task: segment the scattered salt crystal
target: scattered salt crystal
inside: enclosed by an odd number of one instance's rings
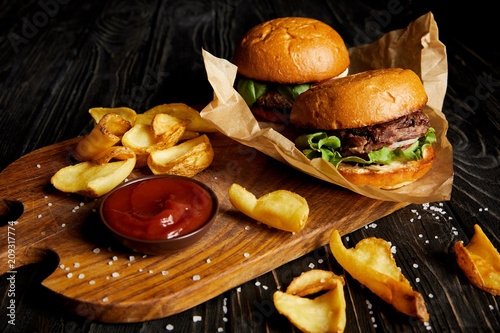
[[[318,259],[318,263],[321,264],[322,264],[324,260],[322,259]]]
[[[262,284],[258,281],[256,281],[255,284],[255,286],[259,286]]]
[[[62,228],[66,227],[66,225],[64,222],[62,225],[61,223],[61,227],[64,227]]]
[[[160,273],[164,276],[168,274],[168,271],[163,271]]]
[[[248,253],[244,253],[244,257],[248,257],[247,258],[251,255]]]
[[[41,167],[40,164],[37,164],[36,167],[39,168]]]
[[[113,265],[113,263],[114,262],[110,261],[109,260],[108,265]]]
[[[129,261],[133,262],[134,260],[135,262],[135,257],[133,256],[129,256]]]
[[[152,274],[153,272],[153,270],[149,270],[148,273]]]
[[[38,216],[39,220],[42,216],[40,213]]]
[[[193,322],[198,322],[202,320],[202,317],[200,316],[193,316]]]
[[[118,277],[119,275],[119,273],[115,272],[113,274],[112,272],[112,277]]]
[[[493,305],[489,305],[490,310],[494,310],[494,306]]]
[[[429,296],[429,298],[433,298],[435,296],[431,293],[427,296]]]
[[[206,262],[209,263],[212,261],[209,259],[207,259]]]
[[[418,284],[420,282],[420,278],[417,277],[415,280]]]
[[[219,327],[218,330],[218,332],[222,332],[225,330],[221,327]]]
[[[265,285],[264,285],[261,287],[265,290],[268,290],[268,287]]]
[[[62,269],[66,268],[65,267],[64,263],[63,265],[62,263],[59,267]]]
[[[165,330],[171,331],[175,328],[174,327],[172,324],[168,324],[165,328],[167,329]]]
[[[97,254],[98,253],[100,252],[100,249],[98,248],[96,248],[92,251]]]
[[[89,283],[90,285],[94,285],[95,283],[95,281],[94,280],[90,280]]]
[[[78,263],[74,263],[73,267],[74,266],[76,268],[80,267],[80,264]]]
[[[68,270],[71,268],[67,267],[65,269],[66,271],[70,271]]]
[[[414,263],[413,266],[414,268],[418,268],[419,267],[418,264]]]
[[[113,256],[112,259],[113,261],[117,261],[118,259],[118,257],[117,256]]]
[[[313,263],[310,263],[309,266],[309,268],[313,269],[315,266]]]
[[[72,273],[68,273],[67,276],[67,278],[70,278],[74,275]]]
[[[396,246],[392,246],[391,249],[391,253],[395,254],[397,250],[396,251]]]
[[[46,204],[50,207],[51,205],[52,207],[52,203],[48,202],[50,203]]]
[[[79,280],[80,279],[82,279],[86,276],[82,273],[78,275]]]
[[[419,238],[423,238],[423,235],[421,234],[418,235]]]
[[[104,302],[108,302],[108,297],[106,297],[101,300]]]
[[[191,278],[195,281],[199,281],[200,280],[200,276],[199,275],[195,275]]]
[[[240,288],[242,287],[239,287],[236,289],[238,293],[240,293],[242,289]]]
[[[246,230],[250,230],[250,226],[246,226],[245,229]]]

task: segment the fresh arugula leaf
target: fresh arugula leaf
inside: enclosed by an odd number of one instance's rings
[[[291,102],[293,103],[298,96],[309,89],[315,84],[312,83],[304,83],[306,84],[290,85],[280,85],[277,87],[277,91],[283,96]]]

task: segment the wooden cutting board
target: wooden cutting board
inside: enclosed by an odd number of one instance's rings
[[[220,201],[220,212],[213,227],[201,241],[179,253],[161,256],[143,256],[120,247],[103,227],[97,212],[101,199],[87,199],[77,195],[61,193],[50,184],[50,178],[58,170],[67,165],[78,138],[70,140],[37,150],[17,160],[0,173],[0,216],[12,212],[13,202],[22,203],[24,209],[15,226],[2,225],[1,242],[1,257],[13,260],[1,260],[1,273],[12,271],[21,266],[41,261],[50,254],[59,259],[58,268],[41,283],[62,301],[62,306],[84,317],[105,322],[136,322],[165,317],[193,307],[326,244],[333,229],[337,229],[344,235],[407,205],[406,204],[373,200],[304,174],[253,149],[242,145],[217,133],[209,135],[215,151],[215,158],[210,168],[194,177],[214,189]],[[234,209],[228,199],[228,188],[233,183],[239,183],[258,197],[273,190],[282,189],[293,191],[305,197],[310,205],[310,216],[305,229],[297,234],[280,231],[255,222]],[[146,170],[135,170],[129,179],[151,174]],[[9,256],[8,245],[15,244],[15,253]]]

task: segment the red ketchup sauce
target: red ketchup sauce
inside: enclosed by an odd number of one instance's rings
[[[104,203],[103,210],[104,217],[109,225],[121,234],[135,238],[151,240],[166,239],[182,236],[198,229],[209,219],[213,208],[213,202],[209,193],[199,185],[186,180],[174,178],[158,178],[137,182],[117,190],[109,195]]]

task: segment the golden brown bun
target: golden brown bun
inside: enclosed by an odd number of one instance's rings
[[[423,153],[423,158],[419,160],[380,166],[381,165],[371,166],[362,166],[346,163],[340,163],[337,169],[344,178],[355,185],[370,185],[384,189],[395,189],[409,184],[420,178],[427,173],[432,166],[435,158],[434,150],[431,146],[427,146]]]
[[[420,79],[413,71],[396,68],[383,69],[368,71],[332,80],[314,87],[303,93],[295,100],[290,117],[291,123],[298,127],[330,130],[363,127],[387,122],[411,113],[420,109],[426,104],[428,98]]]
[[[349,56],[345,45],[339,34],[328,25],[315,19],[294,17],[288,17],[271,20],[256,26],[247,33],[236,48],[232,62],[237,66],[239,74],[252,79],[287,84],[295,84],[322,81],[336,76],[344,72],[349,65]]]

